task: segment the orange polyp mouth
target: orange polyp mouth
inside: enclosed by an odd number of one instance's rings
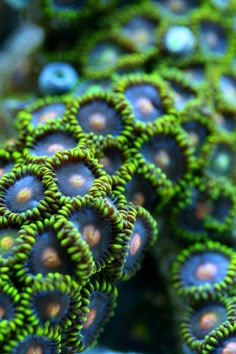
[[[216,314],[211,312],[209,312],[204,314],[203,314],[200,320],[200,327],[203,329],[209,329],[215,326],[217,322],[218,318]]]
[[[29,201],[33,194],[32,189],[28,187],[25,187],[21,189],[17,194],[16,198],[17,202],[21,203],[25,203],[25,202]]]
[[[135,204],[133,205],[138,205],[143,206],[145,202],[145,198],[143,194],[140,192],[135,193],[133,196],[133,200],[131,201]]]
[[[103,165],[103,167],[107,168],[110,167],[111,163],[111,161],[108,157],[104,156],[105,157],[100,158],[99,162]]]
[[[53,154],[57,152],[57,151],[64,150],[65,148],[65,146],[61,144],[55,144],[57,143],[50,145],[48,148],[48,152],[51,154]]]
[[[198,220],[202,220],[203,219],[209,215],[212,209],[212,207],[209,203],[203,202],[198,202],[196,206],[195,215]]]
[[[42,347],[38,346],[32,346],[27,350],[26,354],[43,354],[43,350]]]
[[[222,354],[236,354],[236,341],[231,341],[233,342],[229,342],[223,347],[221,352],[219,353]]]
[[[170,9],[171,10],[177,13],[181,13],[182,12],[186,9],[186,6],[185,1],[181,0],[170,0],[169,2],[168,0],[168,5]]]
[[[196,133],[192,131],[193,132],[189,132],[188,135],[188,140],[191,145],[195,147],[198,145],[199,141],[199,137]]]
[[[49,317],[55,317],[59,314],[61,310],[61,306],[60,304],[56,302],[51,302],[53,303],[48,304],[46,308],[46,312]]]
[[[95,308],[91,308],[93,309],[90,309],[89,313],[88,313],[86,322],[84,324],[84,328],[88,328],[89,327],[94,323],[95,319],[96,319],[97,311]]]
[[[141,98],[138,98],[135,104],[136,106],[142,114],[146,115],[151,113],[153,111],[154,107],[152,103],[149,99],[144,97],[139,97]]]
[[[101,236],[101,234],[99,230],[97,229],[92,225],[86,225],[83,230],[82,236],[83,234],[83,239],[92,247],[96,245],[100,242]]]
[[[1,247],[5,250],[7,250],[11,249],[14,243],[14,241],[12,237],[10,236],[5,236],[5,238],[4,236],[0,242]]]
[[[39,122],[41,123],[45,123],[50,119],[55,119],[57,115],[57,113],[53,111],[48,111],[50,112],[46,112],[41,116],[40,117]]]
[[[82,175],[78,174],[76,174],[72,175],[69,179],[69,181],[70,185],[74,188],[77,188],[83,186],[85,183],[86,182],[84,177]]]
[[[157,166],[158,166],[162,169],[164,169],[170,165],[170,159],[169,154],[166,152],[167,151],[162,149],[157,152],[156,152],[154,156],[154,160]]]
[[[101,113],[94,113],[89,117],[89,121],[90,127],[94,130],[103,130],[106,126],[107,121],[106,116]]]
[[[210,280],[214,278],[218,271],[218,267],[213,263],[208,262],[201,264],[197,267],[196,272],[197,278],[203,281],[205,281]]]
[[[141,246],[141,237],[138,233],[134,233],[131,240],[130,249],[130,254],[133,256],[135,256],[139,250]]]
[[[4,318],[3,317],[5,316],[5,311],[3,307],[1,305],[0,307],[0,320]]]
[[[42,262],[45,267],[50,268],[55,268],[61,265],[61,261],[56,250],[50,247],[48,247],[43,251],[42,256]]]

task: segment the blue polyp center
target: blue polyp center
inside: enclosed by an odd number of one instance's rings
[[[155,42],[156,38],[155,37],[155,32],[156,24],[155,24],[151,21],[145,18],[145,17],[138,16],[133,18],[127,23],[127,24],[123,26],[121,30],[123,35],[132,41],[138,49],[143,50],[141,49],[146,50],[153,46]]]
[[[55,342],[55,340],[47,338],[46,336],[40,336],[32,334],[26,337],[18,344],[12,349],[11,354],[19,354],[34,353],[34,350],[37,354],[37,350],[41,350],[42,354],[58,354],[58,347]]]
[[[178,223],[179,221],[180,225],[184,230],[189,231],[197,236],[197,235],[202,233],[205,230],[204,221],[206,217],[210,212],[211,204],[206,201],[203,201],[199,200],[197,201],[192,203],[179,212],[178,219]]]
[[[59,118],[63,116],[65,111],[65,104],[58,102],[59,103],[54,103],[46,105],[32,112],[31,124],[35,127],[39,125],[43,125],[50,121],[55,121]]]
[[[93,316],[91,319],[88,312],[87,317],[87,321],[85,321],[84,326],[81,331],[80,333],[82,337],[83,345],[84,343],[85,347],[89,346],[94,339],[100,331],[102,327],[101,326],[101,325],[110,314],[110,312],[111,298],[107,294],[100,291],[96,291],[91,294],[90,299],[89,298],[90,303],[88,307],[91,312],[92,310]]]
[[[127,87],[124,93],[125,97],[128,101],[131,106],[134,113],[135,120],[140,121],[144,123],[152,122],[165,113],[164,107],[163,107],[159,93],[153,85],[144,83],[136,84]]]
[[[154,192],[153,194],[153,188],[150,182],[144,178],[144,176],[134,173],[132,176],[131,180],[126,184],[125,189],[125,195],[128,201],[130,201],[135,205],[139,205],[150,211],[156,206],[158,202],[158,198]]]
[[[57,273],[68,274],[73,276],[75,272],[75,264],[71,260],[69,255],[66,250],[61,246],[56,234],[53,230],[45,230],[44,232],[35,236],[36,239],[34,244],[31,249],[29,256],[26,263],[26,267],[31,274],[35,275],[39,273],[46,275],[49,273]]]
[[[104,170],[110,175],[113,175],[118,171],[122,164],[122,156],[121,151],[117,148],[113,147],[102,150],[104,154],[100,159],[99,157],[99,161],[103,166]]]
[[[114,235],[114,231],[110,221],[107,217],[90,207],[84,207],[84,208],[74,213],[69,219],[74,225],[88,245],[93,255],[94,260],[96,264],[99,264],[99,261],[103,259],[107,254],[109,254]]]
[[[143,221],[140,217],[137,217],[137,218],[134,224],[133,231],[130,237],[128,254],[125,258],[125,262],[123,272],[124,270],[124,273],[131,271],[134,267],[136,267],[139,261],[148,239],[148,232]]]
[[[204,232],[206,229],[205,225],[207,218],[213,215],[214,208],[213,201],[208,199],[204,193],[199,192],[199,190],[195,188],[190,189],[191,197],[191,202],[178,212],[178,221],[180,225],[184,230],[189,231],[197,236]],[[215,208],[215,212],[217,212],[216,204]]]
[[[37,140],[32,148],[30,149],[30,153],[35,156],[41,156],[43,155],[47,156],[51,156],[55,154],[56,152],[64,150],[73,148],[77,146],[77,142],[75,138],[73,138],[70,134],[66,133],[57,132],[53,132],[46,135],[41,138],[37,139]]]
[[[122,119],[120,113],[117,112],[113,106],[104,100],[100,99],[97,99],[89,103],[82,105],[79,110],[77,116],[77,120],[79,124],[82,128],[84,132],[89,133],[93,132],[96,135],[101,135],[105,136],[109,134],[116,136],[120,134],[122,130]]]
[[[156,136],[149,138],[149,140],[142,145],[140,151],[147,163],[151,163],[155,165],[160,168],[172,182],[177,182],[179,178],[183,177],[185,170],[185,166],[184,155],[177,143],[175,138],[171,136],[156,135]]]
[[[206,284],[213,286],[224,281],[226,277],[229,265],[229,259],[224,255],[216,251],[203,251],[196,253],[192,254],[182,265],[180,269],[180,274],[183,286],[188,288],[192,286],[206,286]]]
[[[205,336],[211,332],[212,330],[216,328],[225,321],[226,321],[227,317],[227,313],[226,309],[223,305],[219,304],[213,304],[215,303],[211,304],[208,304],[196,310],[191,314],[190,323],[190,328],[193,335],[197,340],[203,340]]]
[[[53,291],[48,290],[46,291],[41,291],[34,294],[31,303],[31,307],[36,315],[39,319],[41,323],[48,321],[52,324],[57,324],[61,322],[67,315],[69,310],[70,303],[70,299],[68,295],[64,293],[57,290]]]
[[[222,55],[227,51],[227,40],[223,29],[217,24],[206,21],[201,23],[200,27],[201,35],[201,39],[200,43],[203,49],[207,52],[215,54]]]
[[[65,81],[64,80],[66,76],[66,72],[62,69],[55,69],[52,74],[54,75],[52,76],[55,76],[59,81],[61,80]]]
[[[62,94],[67,92],[71,90],[76,83],[78,76],[76,71],[71,65],[64,62],[53,62],[46,65],[42,70],[39,76],[38,80],[38,84],[40,89],[42,93],[51,95]]]
[[[187,121],[189,122],[184,122],[182,125],[183,129],[188,133],[188,140],[189,144],[193,147],[195,156],[198,156],[201,150],[202,145],[204,144],[207,138],[208,133],[207,129],[204,125],[199,122],[195,121]]]
[[[24,211],[31,210],[37,207],[39,203],[43,200],[44,196],[44,187],[41,180],[37,177],[33,176],[26,176],[18,180],[11,186],[6,190],[5,199],[5,203],[7,208],[11,211],[17,213],[26,212]]]
[[[80,162],[73,162],[64,164],[56,170],[56,177],[59,190],[63,195],[68,196],[72,198],[78,196],[82,196],[89,192],[90,188],[92,187],[95,180],[95,177],[92,172],[84,163]]]

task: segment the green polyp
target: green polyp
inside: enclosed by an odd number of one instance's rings
[[[207,241],[204,243],[195,243],[188,248],[183,250],[178,256],[172,267],[172,277],[173,285],[176,290],[178,295],[185,299],[189,303],[203,299],[213,295],[214,294],[218,296],[227,295],[232,289],[236,258],[233,249],[225,246],[217,242]],[[224,267],[224,271],[220,272],[218,266],[222,260],[222,267]],[[219,263],[216,261],[218,256]]]
[[[78,352],[82,352],[92,345],[96,343],[98,337],[109,318],[113,315],[113,311],[116,305],[116,299],[118,294],[117,289],[112,282],[101,278],[98,274],[90,278],[90,282],[81,289],[81,317],[75,318],[72,322],[72,327],[64,332],[64,340],[68,347],[73,346]]]
[[[76,198],[65,208],[63,207],[61,212],[58,214],[63,214],[62,218],[63,224],[59,237],[64,242],[63,237],[70,229],[70,234],[77,238],[83,247],[88,249],[88,253],[90,257],[93,267],[92,272],[95,273],[107,266],[112,260],[118,257],[120,246],[122,246],[124,242],[124,236],[122,228],[122,218],[118,211],[113,206],[106,203],[104,199],[99,197],[86,196],[88,197]],[[75,258],[77,259],[76,251],[71,248],[70,251],[75,254]]]
[[[51,219],[43,222],[39,221],[33,224],[29,224],[22,228],[19,233],[19,247],[16,259],[15,265],[17,276],[20,282],[32,283],[35,277],[48,276],[51,272],[53,276],[68,276],[79,282],[80,285],[86,283],[89,277],[94,270],[94,264],[89,249],[86,244],[82,242],[69,226],[66,224],[64,219],[60,217],[56,220],[53,216]]]
[[[77,315],[79,314],[80,298],[80,285],[68,275],[63,275],[58,273],[54,274],[50,273],[45,277],[41,277],[39,273],[33,281],[31,287],[26,288],[20,302],[20,307],[28,309],[27,315],[31,322],[36,326],[40,325],[45,326],[49,325],[52,329],[62,324],[64,329],[71,324],[71,320]]]

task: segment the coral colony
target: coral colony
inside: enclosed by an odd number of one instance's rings
[[[3,100],[8,124],[17,127],[17,135],[0,146],[0,354],[35,354],[80,353],[96,343],[105,324],[113,314],[118,295],[117,286],[135,275],[147,250],[158,249],[164,263],[163,234],[166,226],[170,229],[166,238],[172,252],[176,250],[173,264],[166,263],[174,307],[181,312],[178,327],[184,353],[236,354],[236,255],[235,251],[236,197],[236,2],[232,0],[181,0],[125,1],[120,0],[98,1],[59,0],[17,1],[5,1],[19,12],[18,16],[28,19],[45,29],[45,37],[41,47],[28,60],[24,78],[15,85],[15,109],[6,108],[13,91],[12,87]],[[28,93],[30,88],[32,96],[25,98],[24,93]],[[159,353],[157,346],[152,353]]]

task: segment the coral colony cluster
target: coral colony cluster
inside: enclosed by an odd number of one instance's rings
[[[157,249],[164,264],[168,249],[176,250],[173,264],[166,263],[169,285],[172,289],[173,305],[181,313],[179,327],[183,353],[236,354],[236,254],[234,248],[236,233],[236,50],[236,4],[234,0],[157,0],[149,1],[89,0],[85,1],[71,0],[12,1],[8,1],[20,14],[45,29],[45,38],[39,50],[28,61],[24,80],[17,86],[19,97],[8,124],[14,124],[18,131],[16,137],[2,144],[0,154],[0,354],[35,354],[80,353],[95,343],[106,322],[113,313],[117,299],[117,284],[134,276],[146,251]],[[20,98],[31,86],[24,84],[29,76],[32,80],[31,99]],[[152,353],[159,354],[158,346]],[[10,97],[9,91],[4,102]]]

